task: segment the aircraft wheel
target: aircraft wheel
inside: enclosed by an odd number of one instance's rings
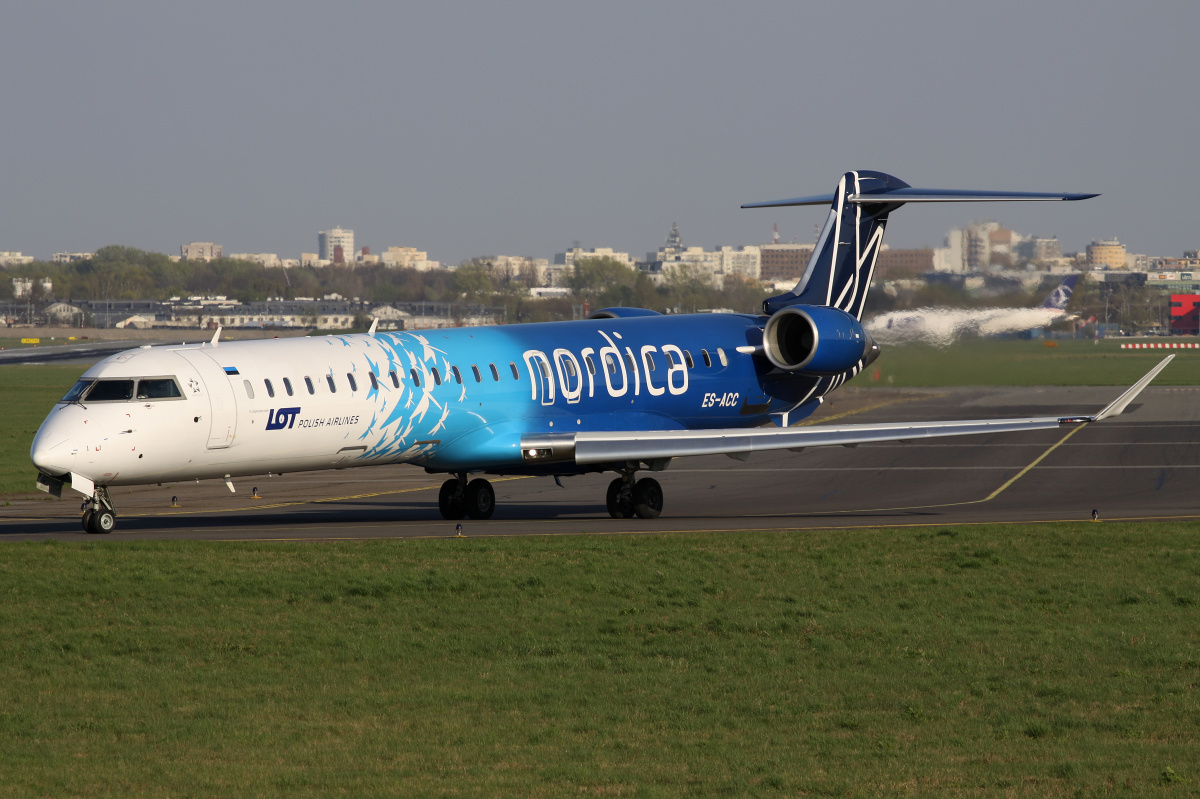
[[[606,500],[607,508],[612,518],[631,518],[634,514],[633,498],[624,478],[616,478],[610,484],[607,491]]]
[[[82,522],[83,530],[90,535],[93,532],[92,527],[92,523],[95,512],[93,508],[89,508],[83,513]]]
[[[116,516],[114,512],[103,508],[99,510],[90,510],[84,514],[84,523],[89,526],[84,528],[91,535],[106,535],[112,532],[116,525]]]
[[[90,521],[90,525],[87,529],[88,533],[93,534],[110,534],[115,527],[115,514],[111,511],[103,508],[93,512]]]
[[[634,511],[639,518],[646,519],[656,518],[660,515],[663,504],[663,492],[660,484],[654,478],[643,478],[636,483],[633,490],[633,503]]]
[[[465,496],[465,507],[466,513],[470,518],[482,520],[491,518],[495,509],[495,493],[488,480],[480,478],[472,481],[467,485]]]
[[[448,520],[460,520],[466,515],[466,497],[460,481],[456,479],[451,479],[442,484],[439,494],[439,509],[444,518]]]

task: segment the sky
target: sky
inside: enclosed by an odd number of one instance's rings
[[[275,0],[11,1],[0,12],[0,248],[47,258],[55,251],[91,251],[110,243],[175,254],[186,241],[214,241],[230,252],[274,252],[285,258],[316,250],[317,231],[339,225],[354,229],[358,247],[413,246],[448,264],[491,253],[549,258],[575,243],[644,255],[662,245],[673,221],[689,246],[766,244],[776,223],[783,241],[811,241],[825,211],[813,208],[739,210],[741,203],[831,192],[845,170],[876,168],[920,187],[1103,193],[1083,203],[908,206],[893,213],[885,241],[892,247],[941,246],[946,230],[985,217],[1022,232],[1060,237],[1064,251],[1082,250],[1093,239],[1117,237],[1133,252],[1173,256],[1198,247],[1200,100],[1200,2],[1038,1],[860,3],[511,0],[505,3]]]

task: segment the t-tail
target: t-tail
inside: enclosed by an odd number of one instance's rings
[[[830,205],[830,210],[806,268],[794,289],[764,301],[763,310],[768,316],[790,306],[819,306],[832,307],[861,320],[889,214],[906,203],[930,202],[1042,201],[1087,199],[1097,194],[1082,194],[1009,192],[915,188],[893,176],[881,172],[859,170],[845,173],[832,194],[748,204],[742,208],[814,205]]]

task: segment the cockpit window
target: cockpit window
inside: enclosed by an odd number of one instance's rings
[[[177,384],[173,378],[143,378],[138,381],[136,396],[138,400],[175,399],[183,396]]]
[[[87,389],[93,384],[94,380],[90,379],[84,379],[77,382],[60,401],[68,403],[78,401]]]
[[[134,379],[101,379],[96,382],[86,396],[86,401],[91,402],[120,401],[128,401],[133,397]]]

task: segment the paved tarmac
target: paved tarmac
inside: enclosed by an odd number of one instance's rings
[[[666,494],[663,515],[657,520],[613,520],[605,510],[604,493],[612,474],[563,478],[561,488],[550,478],[494,478],[498,507],[493,520],[462,520],[465,535],[617,534],[752,530],[789,530],[968,523],[1088,520],[1095,508],[1103,520],[1200,518],[1200,387],[1151,387],[1122,416],[1100,423],[1027,433],[949,438],[938,441],[810,449],[803,452],[757,453],[744,463],[721,456],[675,460],[667,471],[656,474]],[[387,466],[236,480],[237,493],[232,495],[221,481],[113,489],[119,527],[110,536],[85,536],[80,525],[80,495],[67,490],[61,500],[33,494],[0,508],[0,541],[176,539],[237,540],[336,540],[454,536],[456,524],[440,518],[436,490],[445,478],[410,466]],[[1038,416],[1094,412],[1117,396],[1121,389],[1036,387],[927,390],[843,389],[820,411],[816,421],[844,423]]]

